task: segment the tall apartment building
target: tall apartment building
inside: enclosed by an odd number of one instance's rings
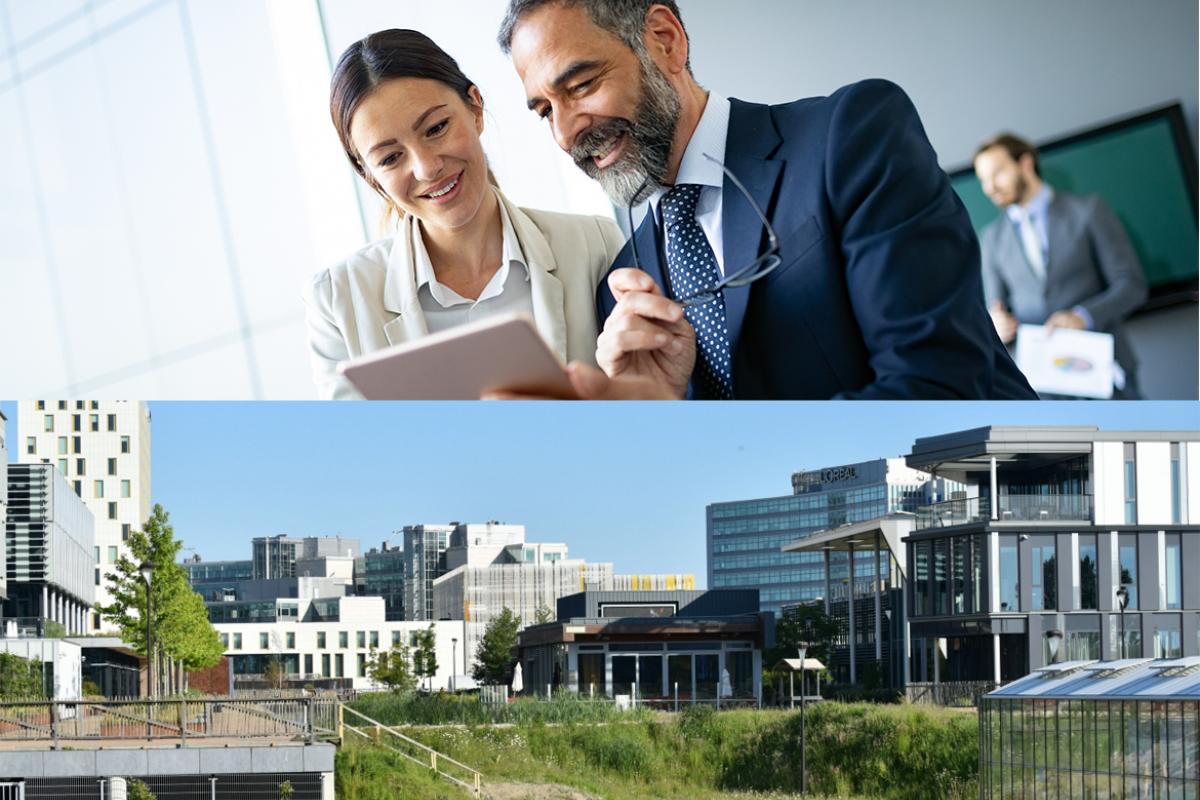
[[[1133,658],[1180,658],[1200,655],[1200,476],[1200,431],[1106,431],[1084,426],[1042,427],[995,426],[918,439],[907,459],[914,468],[950,477],[966,485],[961,497],[931,504],[918,510],[914,531],[906,536],[909,613],[913,680],[1010,682],[1051,661],[1052,642],[1061,642],[1057,661]]]
[[[914,469],[897,457],[794,473],[792,477],[792,495],[710,504],[707,508],[707,575],[709,588],[743,588],[759,590],[762,609],[780,613],[784,606],[824,597],[826,558],[835,583],[849,579],[847,553],[781,552],[782,546],[824,530],[877,518],[896,511],[913,511],[933,497],[941,497],[962,487],[944,480],[931,481],[929,473]],[[874,575],[872,563],[856,562],[856,577]]]
[[[7,420],[6,416],[0,411],[0,532],[5,531],[7,515],[7,480],[8,458],[6,446]],[[0,601],[7,596],[7,569],[0,569]]]
[[[125,544],[132,530],[139,529],[151,513],[151,465],[150,412],[144,403],[124,401],[60,401],[21,401],[18,407],[18,462],[28,464],[39,463],[53,465],[84,503],[94,518],[96,568],[93,576],[96,603],[109,603],[111,598],[103,577],[121,554],[127,552]],[[100,630],[101,624],[98,613],[92,612],[88,630]]]
[[[92,514],[56,468],[49,464],[13,464],[7,470],[8,507],[5,528],[7,596],[3,604],[3,617],[35,635],[46,635],[45,620],[59,623],[67,634],[87,633],[89,611],[95,601],[94,523]]]

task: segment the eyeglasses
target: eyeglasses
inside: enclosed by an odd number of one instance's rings
[[[782,260],[778,254],[779,248],[776,233],[762,210],[739,178],[721,162],[706,153],[702,156],[720,167],[732,183],[738,188],[764,225],[768,236],[768,249],[752,263],[743,268],[731,273],[713,285],[674,300],[684,307],[695,307],[714,301],[724,289],[746,286],[767,276],[781,264]],[[630,231],[634,234],[631,239],[634,267],[640,269],[641,265],[636,242],[636,230],[633,218],[633,205],[627,209]],[[651,185],[648,177],[633,195],[638,198]]]

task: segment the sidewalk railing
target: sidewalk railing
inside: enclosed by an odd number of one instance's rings
[[[229,698],[129,700],[19,701],[0,702],[0,741],[50,741],[55,749],[63,741],[148,740],[169,739],[186,746],[190,740],[223,737],[243,739],[288,737],[310,742],[337,735],[337,698],[310,698],[247,700]]]
[[[353,715],[360,723],[347,722],[343,726],[343,730],[371,742],[423,767],[427,767],[446,780],[471,792],[478,798],[482,793],[482,776],[480,772],[426,745],[347,706],[342,706],[343,713]]]

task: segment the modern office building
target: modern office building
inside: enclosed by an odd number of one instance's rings
[[[8,508],[5,535],[7,595],[2,607],[7,628],[15,627],[27,635],[47,635],[47,621],[61,625],[63,634],[87,633],[89,612],[96,599],[96,551],[93,516],[56,467],[49,464],[12,464],[7,469]]]
[[[227,601],[237,600],[237,588],[243,582],[253,580],[252,561],[244,560],[204,561],[197,555],[182,563],[192,588],[204,598],[206,602]]]
[[[358,539],[332,536],[294,538],[282,535],[264,537],[257,537],[252,540],[252,578],[260,579],[290,578],[303,574],[304,566],[301,562],[323,559],[349,559],[351,572],[353,568],[353,560],[361,555],[361,547]],[[317,567],[318,571],[324,572],[323,567]]]
[[[931,481],[929,474],[906,464],[902,458],[889,458],[795,473],[792,477],[792,495],[710,504],[707,509],[707,575],[709,588],[751,588],[759,590],[763,610],[779,613],[784,606],[824,597],[824,558],[821,552],[801,551],[780,552],[782,547],[817,532],[873,519],[898,511],[915,511],[917,507],[958,488],[943,480]],[[834,552],[831,561],[834,584],[848,578],[848,570],[845,552]],[[874,574],[869,565],[863,565],[864,574]]]
[[[85,504],[94,518],[94,544],[99,554],[94,577],[96,604],[108,603],[111,599],[102,577],[109,572],[119,555],[127,552],[124,544],[132,530],[139,529],[149,516],[151,508],[151,467],[150,412],[142,402],[60,400],[56,401],[21,401],[18,406],[18,461],[22,463],[41,463],[54,465]],[[101,622],[98,613],[92,612],[88,627],[89,631],[100,630]]]
[[[654,592],[610,592],[589,590],[558,599],[556,621],[526,628],[518,637],[519,659],[527,692],[538,694],[561,689],[587,695],[628,696],[638,702],[670,707],[674,704],[727,703],[757,704],[761,702],[762,649],[773,645],[774,616],[759,610],[759,599],[755,590],[725,590]]]
[[[451,675],[460,674],[464,631],[462,621],[415,622],[386,620],[384,600],[379,597],[337,597],[279,602],[296,604],[285,613],[263,614],[252,617],[214,622],[233,672],[235,687],[241,677],[263,676],[270,661],[278,660],[290,682],[319,681],[326,679],[345,679],[353,689],[366,690],[381,688],[366,675],[372,652],[386,650],[401,644],[413,645],[415,634],[433,625],[436,637],[437,672],[430,685],[433,690],[449,688]]]
[[[448,525],[424,524],[412,525],[403,527],[403,548],[405,563],[404,599],[403,604],[404,618],[408,620],[430,620],[434,618],[433,603],[433,581],[446,572],[446,552],[450,544],[450,537],[459,523],[452,523]]]
[[[7,480],[8,458],[6,446],[7,420],[6,416],[0,411],[0,531],[6,531],[7,507]],[[0,569],[0,601],[7,596],[7,569]]]
[[[1200,581],[1193,579],[1200,564],[1200,431],[1104,431],[1094,427],[1006,427],[995,426],[918,439],[907,459],[910,467],[963,483],[962,495],[919,508],[914,531],[906,537],[913,680],[1012,682],[1049,662],[1051,632],[1062,633],[1062,659],[1178,658],[1200,655]]]
[[[380,548],[372,548],[355,562],[355,594],[361,596],[378,596],[384,598],[386,619],[396,621],[405,619],[404,611],[406,554],[403,549],[394,547],[385,541]]]

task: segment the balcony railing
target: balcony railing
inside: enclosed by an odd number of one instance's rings
[[[1092,495],[1008,495],[999,496],[997,521],[1091,521],[1093,512]],[[991,508],[988,498],[976,497],[946,501],[917,508],[917,529],[944,527],[987,521],[991,519]]]

